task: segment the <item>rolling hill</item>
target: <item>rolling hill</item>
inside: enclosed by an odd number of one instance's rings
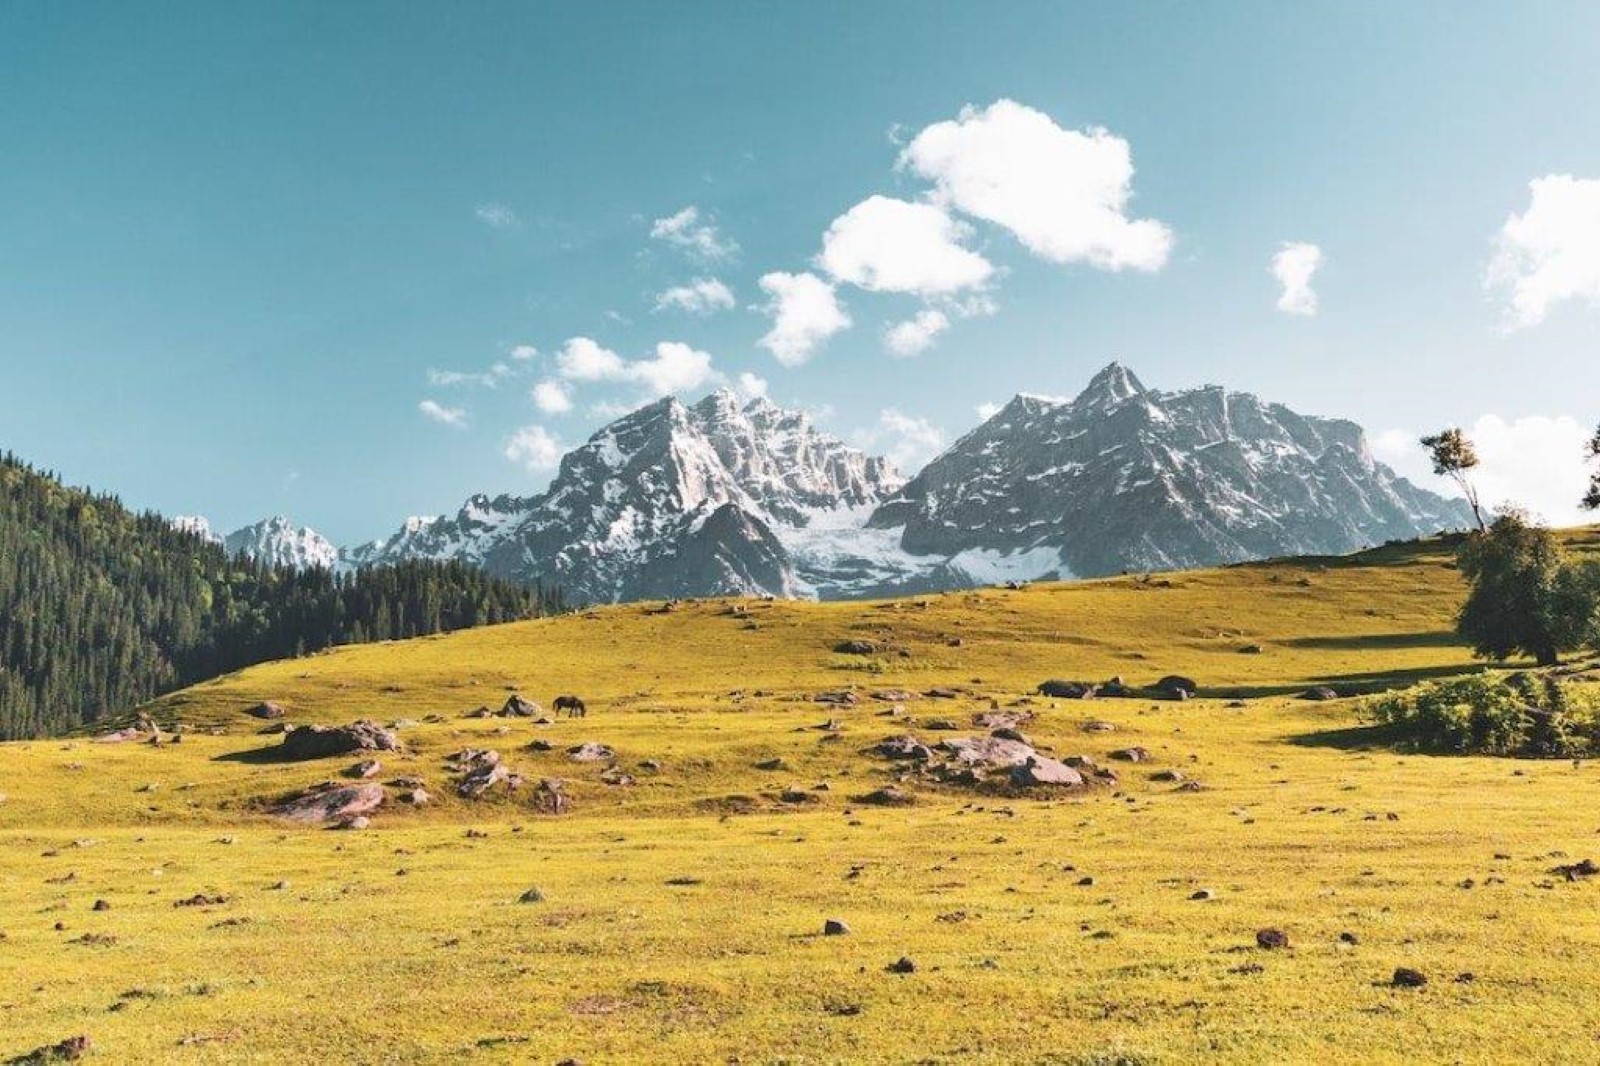
[[[1462,588],[1446,548],[1434,541],[1333,558],[862,603],[728,601],[635,604],[262,664],[167,696],[143,708],[182,743],[105,742],[94,737],[0,745],[0,990],[5,1056],[84,1034],[112,1061],[900,1061],[1057,1062],[1552,1060],[1588,1045],[1600,981],[1585,961],[1600,942],[1599,886],[1551,873],[1593,846],[1593,765],[1396,754],[1359,721],[1359,701],[1300,699],[1313,684],[1348,692],[1479,669],[1449,633]],[[1037,751],[1116,768],[1116,784],[999,793],[931,780],[877,753],[883,738],[906,734],[932,745],[984,733],[979,715],[1011,714]],[[384,799],[364,832],[326,832],[271,815],[281,797],[344,774],[356,757],[283,762],[278,724],[250,714],[263,700],[283,706],[287,722],[392,724],[403,750],[372,753]],[[1141,688],[1169,673],[1195,679],[1196,698],[1049,699],[1034,691],[1044,679],[1122,679]],[[488,748],[526,784],[464,799],[458,767]],[[492,716],[514,692],[543,704],[528,717]],[[585,698],[585,718],[554,716],[551,699],[566,692]],[[554,780],[571,806],[557,816],[540,803]],[[1425,974],[1427,988],[1394,987],[1397,966]],[[1575,551],[1600,552],[1600,533],[1569,534]],[[905,807],[866,801],[885,787],[910,795]],[[1259,947],[1262,930],[1282,931],[1287,947]],[[400,800],[418,786],[432,798],[420,807]]]

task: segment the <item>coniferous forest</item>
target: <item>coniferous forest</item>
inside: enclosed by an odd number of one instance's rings
[[[7,455],[0,457],[0,740],[62,733],[130,708],[166,691],[262,661],[306,654],[337,644],[406,638],[535,616],[561,610],[559,592],[502,582],[461,563],[409,562],[346,574],[272,567],[237,557],[191,532],[174,529],[161,515],[132,513],[116,497],[73,489]]]

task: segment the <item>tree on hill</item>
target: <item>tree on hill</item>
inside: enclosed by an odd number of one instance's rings
[[[1458,618],[1457,632],[1472,644],[1475,654],[1500,661],[1524,653],[1543,666],[1556,665],[1562,652],[1600,643],[1600,564],[1568,562],[1555,535],[1516,510],[1498,516],[1484,532],[1471,536],[1460,552],[1460,567],[1471,588]]]
[[[559,594],[510,584],[461,563],[411,562],[344,575],[273,567],[237,557],[156,515],[129,512],[115,497],[74,490],[6,455],[0,457],[0,740],[65,732],[134,706],[158,694],[258,662],[314,652],[336,644],[416,636],[533,616],[562,608]]]
[[[1436,434],[1423,437],[1420,443],[1428,450],[1435,475],[1449,477],[1461,488],[1471,508],[1480,531],[1486,528],[1475,483],[1469,473],[1479,465],[1479,458],[1471,441],[1460,428],[1450,427]]]
[[[1586,458],[1594,468],[1591,473],[1589,485],[1585,496],[1582,501],[1582,506],[1589,510],[1600,510],[1600,426],[1596,430],[1586,447]]]

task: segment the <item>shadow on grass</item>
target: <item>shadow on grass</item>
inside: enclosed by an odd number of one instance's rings
[[[1406,687],[1423,681],[1462,676],[1475,672],[1478,667],[1463,663],[1380,671],[1314,676],[1299,684],[1222,687],[1201,690],[1201,696],[1241,699],[1298,695],[1310,687],[1325,686],[1331,688],[1341,697],[1362,696]]]
[[[1312,636],[1286,639],[1276,642],[1284,646],[1301,649],[1358,651],[1363,650],[1391,650],[1425,648],[1458,647],[1465,648],[1459,637],[1449,631],[1423,631],[1415,632],[1338,636]]]
[[[265,747],[221,754],[213,757],[213,761],[242,763],[252,765],[287,764],[291,763],[323,761],[318,758],[308,758],[302,755],[285,754],[280,745],[270,745]],[[340,756],[330,755],[324,758],[336,758]]]
[[[1405,738],[1402,730],[1390,725],[1369,725],[1348,727],[1293,734],[1285,738],[1286,742],[1297,747],[1328,748],[1344,751],[1394,750],[1401,746]]]

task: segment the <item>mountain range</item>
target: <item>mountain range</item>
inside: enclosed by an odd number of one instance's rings
[[[563,458],[549,487],[537,496],[473,496],[455,515],[411,519],[387,538],[344,550],[279,516],[219,538],[229,550],[293,565],[355,568],[412,559],[465,560],[498,577],[559,585],[571,602],[607,602],[695,595],[761,595],[839,599],[964,587],[1006,580],[1079,577],[1211,565],[1290,554],[1337,554],[1468,524],[1466,504],[1417,488],[1374,459],[1361,427],[1350,421],[1313,417],[1215,386],[1175,392],[1149,390],[1129,369],[1113,362],[1073,400],[1019,395],[908,480],[886,459],[872,457],[815,427],[808,416],[759,398],[743,403],[723,389],[690,406],[668,396],[608,424]],[[203,519],[179,519],[187,527],[211,535]]]

